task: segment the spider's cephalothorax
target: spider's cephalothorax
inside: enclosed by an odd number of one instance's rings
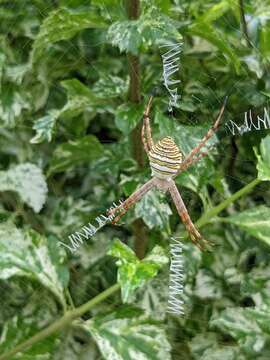
[[[183,155],[171,137],[165,137],[152,147],[148,154],[152,171],[152,175],[158,178],[165,179],[171,178],[176,175],[183,160]]]

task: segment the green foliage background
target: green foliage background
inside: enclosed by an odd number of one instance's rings
[[[270,0],[245,1],[225,0],[219,1],[183,0],[140,0],[140,18],[132,20],[132,9],[128,16],[125,2],[113,0],[16,0],[10,1],[0,0],[0,199],[0,276],[1,298],[0,325],[0,359],[91,359],[122,360],[145,359],[157,360],[180,359],[265,360],[270,358],[270,268],[269,264],[270,228],[270,130],[253,132],[233,137],[224,124],[230,119],[242,124],[245,112],[252,108],[254,116],[262,114],[270,95]],[[199,141],[217,115],[226,94],[230,95],[222,126],[210,144],[215,145],[208,157],[178,177],[177,183],[192,218],[204,236],[217,244],[213,253],[201,253],[189,240],[169,197],[152,191],[124,217],[120,226],[107,225],[85,242],[72,254],[58,242],[69,244],[68,235],[102,214],[115,202],[128,196],[150,177],[149,165],[142,155],[139,132],[144,105],[155,86],[158,90],[151,115],[154,139],[171,135],[185,154]],[[185,279],[185,317],[166,315],[170,236],[183,236]],[[159,46],[167,40],[184,42],[179,72],[181,99],[173,117],[168,115],[168,94],[162,86],[162,65]],[[130,80],[133,69],[138,74]],[[247,28],[243,20],[244,10]]]

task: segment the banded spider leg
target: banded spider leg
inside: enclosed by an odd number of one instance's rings
[[[128,210],[131,207],[137,202],[150,190],[154,187],[154,178],[152,178],[143,185],[138,189],[127,199],[120,205],[118,207],[110,209],[108,212],[109,215],[113,215],[116,214],[115,218],[113,219],[112,224],[114,224],[119,221],[119,220]]]

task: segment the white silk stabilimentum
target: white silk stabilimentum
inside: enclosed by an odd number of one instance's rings
[[[101,215],[95,218],[96,223],[97,221],[98,227],[93,226],[90,222],[86,225],[82,227],[80,231],[77,231],[68,236],[69,240],[71,246],[70,246],[63,242],[59,241],[59,245],[62,245],[68,249],[72,253],[76,252],[79,247],[80,247],[84,240],[88,240],[91,237],[99,230],[108,223],[112,221],[114,219],[115,215],[111,215],[107,217],[105,215]],[[116,208],[122,204],[124,202],[121,200],[119,200],[120,205],[116,205],[114,202],[113,205],[110,209]]]
[[[226,127],[229,129],[233,136],[234,135],[238,134],[242,135],[247,132],[254,130],[261,130],[270,129],[270,118],[266,108],[264,106],[264,115],[263,120],[258,114],[256,118],[257,120],[255,125],[254,120],[252,117],[252,113],[250,109],[248,112],[245,112],[245,119],[243,124],[239,126],[231,120],[227,123],[226,122]]]
[[[182,297],[184,286],[183,282],[184,278],[183,265],[183,255],[182,257],[183,246],[180,240],[175,239],[177,238],[172,237],[170,247],[170,258],[171,256],[170,271],[169,288],[168,301],[167,312],[173,314],[184,315],[184,307],[183,309],[184,302]]]
[[[171,113],[173,105],[176,107],[177,101],[180,97],[177,92],[178,92],[177,87],[171,88],[172,84],[173,86],[181,82],[181,80],[175,80],[171,79],[172,75],[179,70],[179,65],[178,63],[180,58],[179,55],[182,50],[182,43],[176,44],[169,44],[161,45],[160,48],[164,47],[169,49],[165,53],[161,55],[163,63],[163,77],[164,85],[168,91],[171,97],[169,101],[169,105],[168,109]]]

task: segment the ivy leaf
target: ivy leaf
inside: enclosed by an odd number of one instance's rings
[[[231,6],[230,1],[226,0],[223,0],[219,2],[220,3],[214,5],[210,8],[209,8],[207,12],[197,19],[200,21],[203,21],[207,23],[211,23],[214,21],[215,21],[225,14],[230,8]]]
[[[157,227],[164,229],[164,228],[168,228],[169,224],[169,218],[172,212],[168,204],[164,202],[165,196],[157,191],[151,190],[137,203],[135,207],[135,211],[136,217],[143,218],[144,221],[150,229]]]
[[[60,172],[84,162],[88,163],[89,162],[97,159],[102,156],[103,151],[103,147],[96,137],[92,135],[88,135],[76,141],[70,141],[61,145],[57,147],[53,154],[52,159],[50,163],[49,174]]]
[[[86,110],[93,111],[94,106],[102,104],[105,100],[98,99],[90,89],[86,86],[76,79],[67,79],[69,80],[62,81],[61,84],[67,92],[67,96],[68,98],[67,102],[62,109],[56,110],[50,110],[46,116],[42,117],[35,122],[33,129],[36,130],[36,135],[32,138],[30,142],[34,144],[39,143],[46,141],[50,142],[54,134],[57,120],[62,117],[71,118],[78,115]]]
[[[9,85],[10,86],[5,86],[5,91],[1,93],[0,104],[0,123],[6,127],[13,128],[16,124],[19,118],[22,116],[23,110],[27,110],[31,108],[25,92],[23,96],[18,90],[13,87]]]
[[[145,317],[142,310],[129,307],[123,307],[115,311],[94,317],[93,319],[87,321],[83,324],[83,328],[91,334],[97,343],[100,351],[104,358],[109,360],[162,360],[171,360],[170,349],[170,345],[168,341],[164,330],[159,323]]]
[[[75,96],[80,96],[88,98],[89,100],[96,101],[96,95],[92,92],[90,88],[89,88],[78,80],[79,79],[73,78],[75,79],[68,79],[61,82],[61,84],[65,89],[67,91],[68,97],[69,99]]]
[[[11,350],[17,345],[26,340],[37,333],[43,328],[53,322],[57,314],[58,309],[52,297],[48,295],[48,293],[43,290],[39,289],[39,291],[32,294],[31,299],[22,310],[21,314],[15,316],[4,323],[2,333],[0,339],[0,353],[2,355]],[[43,340],[32,345],[31,347],[24,350],[23,355],[21,352],[11,357],[14,360],[21,360],[25,359],[30,360],[50,360],[55,347],[59,340],[53,335]]]
[[[117,46],[121,52],[128,52],[137,55],[144,47],[148,48],[154,45],[160,44],[162,38],[164,42],[167,39],[176,39],[176,41],[180,41],[182,37],[178,31],[173,21],[168,17],[163,14],[155,7],[150,7],[142,14],[138,20],[126,21],[119,21],[112,24],[108,30],[107,39],[113,46]]]
[[[142,44],[142,41],[139,35],[138,29],[139,25],[139,21],[131,21],[125,20],[127,21],[119,21],[112,24],[108,30],[107,39],[113,46],[117,46],[121,52],[125,52],[124,51],[132,53],[137,55]]]
[[[254,267],[252,270],[247,273],[245,273],[243,278],[241,281],[241,295],[251,297],[255,304],[255,305],[270,307],[270,299],[269,292],[270,294],[269,283],[269,279],[270,267],[265,265],[264,263],[260,263],[258,267]]]
[[[143,111],[143,107],[141,104],[140,106],[132,104],[123,104],[118,107],[115,113],[115,123],[117,128],[123,132],[123,134],[128,135],[135,127],[140,120],[141,120]]]
[[[264,73],[263,67],[261,63],[260,59],[258,55],[252,54],[253,55],[248,55],[244,57],[243,56],[243,60],[247,65],[250,71],[254,72],[258,78],[258,79],[262,78],[262,77]]]
[[[269,181],[270,179],[270,135],[269,135],[263,139],[262,140],[260,144],[260,155],[256,148],[254,148],[254,151],[258,161],[257,164],[258,175],[258,179],[262,180],[263,181]]]
[[[6,58],[5,53],[4,55],[1,51],[0,54],[0,93],[2,89],[2,81],[5,65]]]
[[[0,191],[14,191],[18,193],[22,200],[26,203],[37,213],[41,210],[46,200],[48,190],[45,178],[42,172],[36,165],[28,163],[24,163],[16,166],[6,171],[0,171]]]
[[[11,224],[4,223],[0,225],[0,279],[9,279],[15,276],[26,277],[33,281],[36,281],[42,285],[48,290],[53,293],[60,303],[65,307],[64,288],[67,284],[68,278],[68,271],[64,265],[65,255],[64,251],[57,245],[56,241],[52,238],[47,239],[36,232],[32,230],[24,233]]]
[[[128,89],[128,79],[123,79],[117,76],[107,75],[102,74],[100,78],[95,84],[93,90],[93,92],[98,94],[100,96],[98,97],[107,98],[113,98],[115,97],[122,96],[127,93]]]
[[[227,360],[245,360],[245,358],[240,356],[240,349],[233,346],[229,346],[228,344],[222,345],[219,340],[217,334],[209,332],[204,332],[203,334],[199,334],[192,338],[192,339],[189,343],[189,347],[191,351],[192,355],[195,360],[214,360],[218,359]]]
[[[60,112],[56,110],[52,110],[48,112],[48,114],[43,117],[39,118],[35,123],[33,127],[33,128],[36,132],[36,134],[30,141],[30,143],[35,144],[40,143],[44,141],[46,141],[50,142],[52,139],[54,133],[56,122],[60,114]]]
[[[151,253],[147,257],[140,261],[132,250],[128,246],[124,244],[119,240],[115,240],[112,245],[108,253],[110,255],[119,259],[117,260],[118,272],[118,282],[120,283],[121,287],[122,298],[123,302],[128,302],[133,294],[135,290],[143,286],[146,281],[154,277],[162,266],[168,262],[168,259],[162,247],[158,246],[155,246]]]
[[[223,219],[226,222],[228,222],[238,226],[251,235],[263,241],[270,246],[270,208],[263,205],[261,205],[236,214]]]
[[[196,279],[196,286],[194,290],[194,294],[198,297],[205,300],[206,299],[222,299],[221,282],[217,281],[217,280],[212,273],[203,269],[200,269],[197,274]]]
[[[228,40],[222,32],[215,28],[210,24],[203,21],[199,21],[194,23],[189,27],[188,32],[192,35],[198,36],[208,41],[220,50],[222,54],[226,54],[234,66],[237,73],[239,72],[241,64],[239,59],[236,53],[233,48],[229,44]]]
[[[267,342],[270,332],[269,323],[270,319],[269,310],[252,309],[244,308],[233,308],[223,311],[220,315],[213,317],[210,321],[210,326],[219,328],[222,332],[230,334],[248,354],[255,356],[260,354]]]
[[[50,45],[61,40],[66,40],[71,38],[84,29],[91,28],[101,28],[105,27],[105,23],[95,14],[91,11],[75,11],[70,9],[64,8],[60,8],[55,11],[51,12],[49,16],[45,19],[42,25],[33,45],[33,62],[37,61],[41,56],[45,49]]]
[[[164,320],[166,317],[166,311],[168,303],[168,283],[169,275],[168,271],[170,270],[166,267],[160,271],[158,275],[152,279],[148,281],[144,287],[139,289],[136,293],[136,303],[140,308],[144,309],[147,314],[153,318],[159,320]]]

